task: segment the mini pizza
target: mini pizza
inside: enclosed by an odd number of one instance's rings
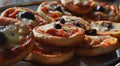
[[[63,15],[70,15],[72,14],[66,11],[65,10],[63,6],[62,6],[60,2],[56,1],[52,1],[50,2],[45,2],[41,3],[37,10],[38,14],[50,23],[51,22],[60,17]]]
[[[11,18],[0,17],[0,66],[8,66],[14,64],[19,61],[24,59],[29,53],[32,49],[34,45],[33,42],[34,44],[34,38],[32,30],[25,24],[18,20]]]
[[[61,0],[61,2],[64,6],[64,7],[70,11],[74,14],[86,14],[92,11],[92,9],[93,11],[96,6],[96,2],[95,2],[92,0]]]
[[[94,29],[96,29],[98,34],[101,35],[111,35],[120,39],[120,23],[118,23],[110,21],[93,21],[91,24],[91,28]]]
[[[72,59],[74,55],[74,51],[73,47],[65,47],[55,46],[42,44],[37,42],[32,52],[27,56],[25,60],[30,61],[32,61],[40,63],[46,65],[56,65],[64,63]]]
[[[2,12],[1,17],[5,17],[14,18],[18,19],[22,21],[28,25],[32,28],[33,28],[38,25],[42,25],[46,24],[46,21],[42,19],[42,18],[38,16],[36,12],[28,8],[20,7],[11,7],[13,8],[9,8]]]
[[[89,30],[90,29],[90,25],[87,21],[80,17],[73,16],[69,16],[65,15],[61,17],[57,22],[60,22],[62,24],[69,24],[74,25],[78,27],[82,28],[86,30]]]
[[[100,20],[115,21],[120,21],[120,15],[118,7],[115,5],[103,3],[99,3],[101,4],[98,4],[95,10],[90,13],[84,16],[87,17],[86,19],[97,21]]]
[[[34,37],[35,35],[36,40],[41,42],[41,43],[53,45],[58,46],[73,46],[78,44],[83,40],[84,36],[84,29],[74,26],[70,25],[61,24],[57,22],[53,23],[52,23],[41,26],[38,26],[33,29]]]
[[[80,45],[76,47],[76,54],[79,56],[96,56],[101,55],[112,52],[113,51],[117,50],[120,46],[119,42],[117,38],[110,36],[105,35],[107,36],[101,36],[95,35],[97,36],[86,35],[84,39],[83,43],[79,44]]]

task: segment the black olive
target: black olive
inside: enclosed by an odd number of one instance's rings
[[[60,24],[54,24],[54,28],[59,29],[63,28],[62,27]]]
[[[76,24],[75,22],[75,26],[80,27],[84,27],[83,24],[81,24],[77,22]]]
[[[78,27],[85,28],[85,26],[81,23],[77,21],[73,21],[73,24]]]
[[[112,28],[112,23],[104,23],[104,27],[111,28]]]
[[[7,40],[7,36],[2,32],[0,32],[0,45],[2,45],[6,44]]]
[[[80,23],[77,23],[76,26],[81,27],[82,27]]]
[[[55,11],[59,11],[62,12],[62,10],[61,6],[57,5],[55,5],[53,10]]]
[[[107,9],[101,6],[99,4],[96,9],[96,11],[100,11],[103,12]]]
[[[71,21],[76,21],[73,19],[71,19]]]
[[[35,20],[35,18],[34,14],[33,14],[29,12],[22,12],[20,16],[22,17],[20,18],[26,18],[30,19]]]
[[[90,30],[86,30],[85,33],[86,35],[90,35],[94,36],[97,35],[97,30],[96,29],[92,29]]]
[[[60,23],[65,24],[65,19],[64,18],[60,18]]]

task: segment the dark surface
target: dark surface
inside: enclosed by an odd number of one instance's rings
[[[110,53],[112,54],[108,54],[94,57],[80,57],[76,56],[72,59],[69,61],[59,65],[53,65],[56,66],[104,66],[105,64],[104,63],[109,61],[115,58],[116,58],[116,54],[114,53]],[[48,65],[44,65],[39,63],[28,61],[21,61],[19,62],[14,65],[11,66],[46,66]]]

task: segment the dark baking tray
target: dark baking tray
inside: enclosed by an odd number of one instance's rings
[[[117,58],[117,53],[115,52],[113,52],[111,53],[99,56],[93,57],[82,57],[74,56],[74,58],[65,63],[58,65],[55,66],[104,66],[105,65],[106,66],[105,63],[106,62],[111,60]],[[6,9],[12,7],[16,6],[17,7],[26,7],[31,9],[36,10],[41,2],[44,2],[42,1],[35,1],[33,2],[29,2],[17,4],[9,5],[8,6],[0,7],[0,13]],[[17,63],[11,66],[46,66],[35,62],[30,61],[26,61],[22,60]]]

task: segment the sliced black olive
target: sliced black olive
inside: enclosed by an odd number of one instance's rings
[[[112,28],[112,23],[104,23],[104,27],[111,28]]]
[[[30,19],[35,20],[35,18],[34,14],[33,14],[29,12],[22,12],[20,16],[22,18],[26,18]]]
[[[2,32],[0,32],[0,45],[2,45],[6,44],[7,40],[7,36]]]
[[[77,21],[74,21],[73,24],[78,27],[85,28],[85,26],[81,23]]]
[[[73,19],[71,19],[71,21],[76,21]]]
[[[60,18],[60,23],[65,24],[65,19],[64,18]]]
[[[76,26],[81,27],[81,24],[79,23],[77,23]]]
[[[107,9],[101,6],[99,4],[96,9],[96,11],[100,11],[103,12]]]
[[[63,28],[62,27],[60,24],[54,24],[54,28],[59,29]]]
[[[97,30],[95,29],[91,29],[93,30],[86,30],[85,33],[86,35],[90,35],[94,36],[97,35]]]
[[[75,26],[80,27],[82,27],[83,29],[84,25],[82,24],[77,22],[76,24],[75,22]]]
[[[57,5],[55,5],[53,10],[55,11],[59,11],[62,12],[62,10],[61,6]]]

